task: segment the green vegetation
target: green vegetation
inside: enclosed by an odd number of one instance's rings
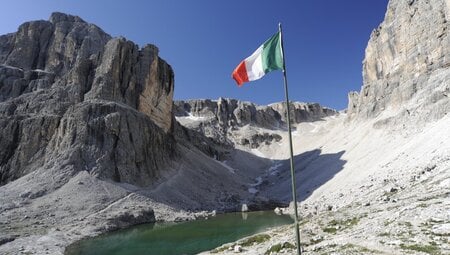
[[[333,227],[327,227],[323,229],[324,232],[334,234],[337,232],[337,228]]]
[[[403,225],[410,228],[411,226],[412,228],[412,224],[409,222],[400,222],[399,225]]]
[[[433,255],[437,255],[441,254],[440,250],[438,246],[435,242],[433,242],[429,244],[431,245],[423,245],[417,244],[409,245],[401,244],[400,247],[401,249],[406,250],[418,251],[427,253]]]
[[[296,247],[296,246],[288,242],[284,242],[283,244],[279,243],[272,246],[265,252],[265,255],[268,255],[272,253],[277,253],[284,249],[295,249]]]
[[[283,244],[283,248],[290,249],[294,249],[297,247],[295,245],[288,242],[284,242]]]
[[[250,246],[254,244],[255,243],[261,243],[269,240],[270,238],[270,236],[266,234],[258,234],[260,235],[255,235],[245,239],[241,242],[239,244],[244,247],[246,246]]]
[[[334,234],[339,230],[343,230],[351,227],[358,224],[360,219],[361,218],[356,217],[352,217],[354,218],[351,218],[343,220],[336,220],[334,219],[329,222],[327,227],[323,228],[323,231],[327,233],[331,233]]]
[[[387,232],[384,232],[379,234],[377,235],[381,237],[386,237],[391,235],[391,234]]]
[[[342,246],[342,249],[346,249],[357,250],[359,252],[367,253],[372,252],[377,252],[372,250],[371,250],[365,247],[359,246],[352,244],[348,243],[350,244],[344,244],[346,245]]]
[[[383,225],[386,226],[390,225],[393,221],[394,223],[394,220],[391,221],[387,220],[386,220]]]
[[[376,250],[372,250],[366,247],[361,246],[349,243],[348,243],[344,245],[329,245],[325,247],[330,248],[332,249],[325,252],[321,253],[321,255],[328,255],[335,254],[335,252],[341,252],[345,250],[345,254],[377,254],[381,253],[380,251]]]
[[[268,255],[272,253],[272,252],[276,253],[274,252],[280,252],[282,249],[282,244],[276,244],[272,246],[265,252],[265,255]]]
[[[229,249],[231,247],[229,246],[226,245],[219,247],[209,252],[212,253],[217,253],[222,252]]]

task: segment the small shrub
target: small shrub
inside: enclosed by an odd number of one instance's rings
[[[440,254],[440,250],[437,246],[435,242],[433,246],[433,244],[427,245],[421,245],[417,244],[409,245],[401,244],[400,247],[401,249],[406,250],[418,251],[426,253],[433,255],[437,255]]]
[[[217,253],[222,252],[229,249],[231,247],[229,246],[221,246],[223,247],[219,247],[209,252],[212,253]]]
[[[269,250],[268,249],[265,253],[265,255],[268,255],[272,253],[273,252],[280,252],[282,248],[282,244],[278,243],[280,244],[276,244],[270,247]]]
[[[288,242],[284,242],[283,244],[279,243],[272,246],[265,252],[265,255],[268,255],[272,253],[277,253],[284,249],[295,249],[296,247],[296,246]]]
[[[335,227],[327,227],[323,229],[324,232],[334,234],[338,231],[337,230]]]
[[[243,240],[240,244],[239,242],[240,245],[245,247],[246,246],[250,246],[254,244],[255,243],[261,243],[266,241],[270,239],[270,236],[266,234],[258,234],[260,235],[255,235]]]

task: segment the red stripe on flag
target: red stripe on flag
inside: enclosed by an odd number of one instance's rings
[[[247,72],[245,64],[245,60],[244,60],[236,67],[232,74],[233,79],[236,81],[239,87],[243,85],[242,84],[249,81],[248,79]]]

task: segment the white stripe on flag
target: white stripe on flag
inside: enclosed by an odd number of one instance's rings
[[[265,45],[261,45],[252,55],[245,59],[245,63],[247,72],[247,74],[249,81],[253,81],[259,79],[264,76],[265,73],[263,69],[262,60],[262,56],[263,46]]]

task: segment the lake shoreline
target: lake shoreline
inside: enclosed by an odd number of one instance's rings
[[[211,217],[200,218],[196,220],[185,222],[180,222],[144,224],[108,233],[101,234],[92,238],[86,238],[75,242],[69,245],[65,252],[66,255],[85,254],[138,254],[147,253],[151,250],[155,254],[172,254],[180,252],[184,254],[195,254],[216,248],[223,244],[235,241],[239,239],[265,231],[270,228],[292,223],[292,218],[287,215],[277,215],[272,211],[259,211],[257,212],[237,212],[221,214]],[[145,242],[139,242],[142,238],[138,233],[146,237]],[[175,245],[166,245],[172,241]],[[97,251],[95,247],[100,247]],[[125,251],[120,252],[121,248]],[[124,243],[119,245],[120,241]],[[140,250],[136,250],[138,246]]]

